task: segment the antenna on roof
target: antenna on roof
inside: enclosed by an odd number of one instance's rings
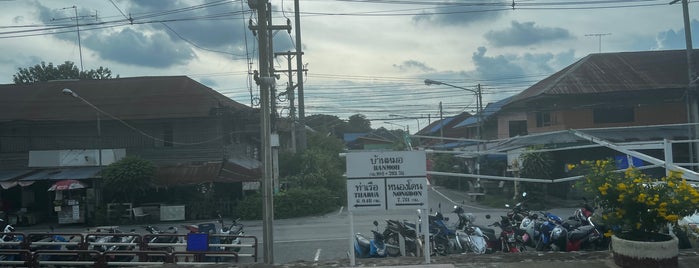
[[[598,37],[599,42],[598,44],[598,49],[600,54],[601,52],[601,42],[602,36],[611,35],[611,33],[596,33],[592,34],[587,34],[584,36],[589,36]]]

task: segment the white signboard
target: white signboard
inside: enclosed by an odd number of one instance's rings
[[[427,209],[427,181],[425,177],[411,177],[409,178],[390,178],[386,179],[386,191],[387,209],[415,209],[419,208],[423,209]]]
[[[386,151],[382,152],[355,152],[347,153],[346,157],[347,163],[347,178],[376,178],[416,176],[426,176],[426,156],[424,151]]]
[[[387,152],[353,152],[347,154],[347,189],[348,207],[349,211],[383,209],[415,209],[420,208],[424,209],[428,208],[427,199],[426,158],[424,151],[391,151]]]
[[[385,183],[384,179],[347,179],[348,207],[351,210],[369,210],[376,209],[381,210],[385,209]]]

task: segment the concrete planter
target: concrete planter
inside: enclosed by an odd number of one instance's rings
[[[659,237],[667,237],[664,239],[657,239],[651,242],[630,240],[621,238],[616,235],[612,236],[612,251],[615,264],[621,267],[628,268],[678,268],[678,256],[679,252],[678,245],[678,239],[664,234],[654,234]]]

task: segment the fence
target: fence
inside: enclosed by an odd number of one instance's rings
[[[252,258],[253,263],[258,261],[258,242],[256,236],[242,236],[218,234],[198,234],[205,238],[204,249],[190,250],[190,244],[186,239],[188,234],[150,234],[142,235],[134,233],[98,233],[81,234],[69,233],[4,233],[7,241],[0,241],[0,266],[15,266],[38,267],[66,265],[73,266],[110,267],[161,265],[167,263],[189,263],[198,265],[216,263],[226,263],[239,262],[241,257]],[[239,243],[224,243],[220,241],[233,241],[237,238],[241,239]],[[160,241],[177,241],[170,243],[156,242]],[[66,237],[69,239],[55,239],[58,237]]]

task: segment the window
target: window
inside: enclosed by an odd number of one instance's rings
[[[536,115],[536,126],[539,127],[544,127],[553,125],[554,121],[551,112],[545,111],[547,112],[537,112]]]
[[[593,121],[595,124],[612,123],[623,123],[634,122],[635,118],[634,109],[631,107],[616,107],[614,108],[595,108],[593,111]]]
[[[514,121],[509,121],[509,137],[522,136],[527,135],[527,121],[525,120],[516,120]]]

